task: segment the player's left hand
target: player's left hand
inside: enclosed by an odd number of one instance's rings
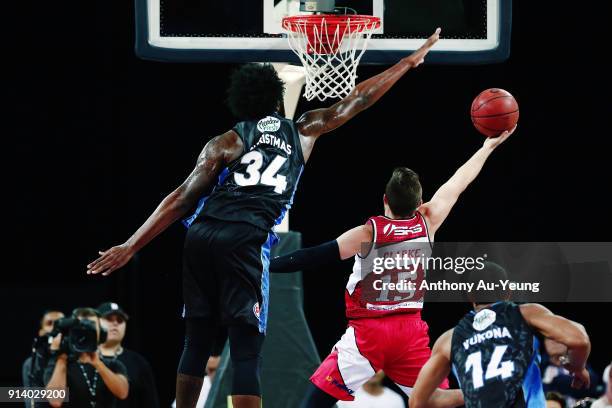
[[[576,389],[584,388],[588,388],[590,385],[590,376],[588,371],[585,367],[581,371],[573,373],[573,378],[571,386]]]
[[[111,273],[127,264],[132,257],[134,253],[128,244],[123,244],[118,246],[113,247],[106,251],[99,251],[100,257],[88,265],[87,266],[87,274],[97,274],[102,273],[103,276],[109,276]]]
[[[484,143],[483,146],[487,148],[494,149],[504,142],[506,140],[516,131],[517,127],[516,125],[512,130],[506,131],[505,131],[500,135],[496,137],[487,137]]]
[[[413,67],[417,67],[423,63],[426,56],[434,45],[438,41],[440,37],[441,29],[437,28],[435,32],[429,37],[423,45],[409,56],[407,58],[411,63]]]

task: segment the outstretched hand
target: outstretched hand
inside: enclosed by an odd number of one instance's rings
[[[94,261],[87,265],[87,274],[101,274],[104,276],[110,275],[111,273],[127,264],[132,257],[134,253],[128,245],[123,244],[121,245],[112,247],[106,251],[100,251],[99,254],[101,256]]]
[[[517,128],[517,126],[515,126],[512,130],[506,131],[505,131],[500,135],[496,137],[488,137],[485,141],[483,145],[483,146],[491,149],[495,149],[497,147],[501,144],[513,134]]]
[[[424,62],[424,58],[439,39],[440,38],[441,28],[437,28],[434,34],[428,38],[424,44],[420,48],[414,52],[409,56],[407,58],[412,61],[413,68],[420,65]]]

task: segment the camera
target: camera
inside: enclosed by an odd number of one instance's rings
[[[60,353],[66,353],[70,355],[75,355],[88,352],[95,352],[99,344],[106,342],[107,333],[106,330],[100,327],[100,335],[98,340],[97,324],[90,320],[85,319],[81,320],[76,318],[60,318],[54,323],[54,328],[51,334],[54,338],[58,333],[62,333],[62,339],[59,350]]]
[[[49,352],[49,348],[52,338],[51,334],[43,334],[45,335],[35,337],[32,344],[32,352],[39,354],[41,356],[48,356]]]
[[[48,333],[44,335],[35,337],[32,346],[32,352],[30,358],[30,363],[29,370],[27,373],[28,382],[27,386],[43,386],[44,384],[43,377],[45,368],[48,360],[51,355],[50,345],[52,338]],[[24,385],[26,385],[26,381],[24,378]]]

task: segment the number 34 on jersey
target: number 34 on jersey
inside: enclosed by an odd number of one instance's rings
[[[240,186],[252,186],[261,184],[274,187],[274,193],[282,194],[287,187],[286,176],[278,173],[282,166],[288,159],[279,155],[275,156],[268,166],[262,170],[263,164],[263,156],[261,152],[254,150],[242,156],[241,163],[247,165],[244,173],[234,173],[234,181]]]

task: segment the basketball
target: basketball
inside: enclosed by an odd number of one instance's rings
[[[519,116],[519,107],[515,98],[508,92],[502,89],[492,88],[484,91],[476,97],[471,106],[471,118],[474,125],[478,131],[488,137],[497,137],[504,131],[513,129],[518,122]]]

